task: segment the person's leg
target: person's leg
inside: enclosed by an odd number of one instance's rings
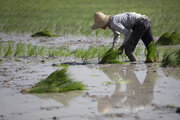
[[[152,32],[151,24],[149,21],[148,25],[149,23],[148,27],[149,26],[147,30],[142,37],[143,38],[141,38],[147,49],[148,49],[148,46],[153,40],[154,42]]]
[[[127,55],[131,62],[136,61],[136,56],[135,58],[134,51],[136,46],[138,42],[144,34],[146,31],[148,27],[145,23],[144,25],[144,19],[137,21],[134,26],[133,29],[133,31],[129,39],[126,44],[125,50],[125,54]]]
[[[150,62],[150,63],[158,61],[157,50],[155,44],[154,43],[151,27],[151,23],[152,22],[148,21],[149,26],[146,32],[145,33],[142,37],[143,38],[141,38],[146,47],[148,54],[147,52],[146,62],[145,60],[146,64],[148,62]]]

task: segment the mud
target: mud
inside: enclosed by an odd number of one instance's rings
[[[132,63],[121,65],[112,65],[108,64],[104,65],[98,65],[96,61],[92,61],[88,64],[75,64],[77,63],[81,63],[81,61],[74,61],[73,58],[67,57],[52,58],[44,57],[20,57],[18,58],[14,57],[12,58],[2,58],[2,62],[0,62],[0,120],[73,120],[146,120],[157,120],[161,119],[166,120],[180,120],[180,115],[178,112],[180,105],[180,79],[179,75],[180,71],[178,68],[163,68],[159,67],[159,64],[144,64],[144,61],[139,61],[136,63]],[[36,83],[45,78],[58,69],[62,69],[62,67],[53,66],[54,63],[58,65],[62,63],[75,63],[68,66],[68,71],[75,80],[83,82],[87,87],[88,90],[59,93],[37,94],[23,94],[19,91],[31,87]],[[71,40],[64,41],[64,38],[55,38],[51,39],[43,38],[47,41],[40,42],[40,38],[34,39],[25,36],[17,39],[17,40],[23,40],[30,43],[52,45],[70,44]],[[90,46],[97,42],[94,38],[89,44],[87,39],[80,42],[77,40],[72,40],[74,46],[78,45]],[[10,36],[2,37],[1,41],[10,40]],[[112,41],[101,41],[99,45],[111,42]],[[52,44],[47,43],[48,40],[52,40]],[[13,39],[16,39],[14,36]]]

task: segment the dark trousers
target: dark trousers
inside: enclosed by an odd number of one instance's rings
[[[148,19],[140,18],[141,19],[137,19],[132,29],[133,30],[131,35],[126,44],[125,48],[125,52],[128,57],[130,60],[130,61],[134,62],[132,61],[136,61],[136,58],[134,54],[133,53],[137,44],[140,39],[142,40],[148,50],[148,46],[150,42],[151,43],[153,41],[153,37],[152,32],[151,23]]]

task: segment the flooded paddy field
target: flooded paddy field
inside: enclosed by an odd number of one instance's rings
[[[83,62],[72,57],[46,57],[48,56],[26,57],[2,57],[0,64],[0,120],[76,120],[157,120],[161,119],[166,120],[180,120],[180,115],[179,111],[180,107],[180,68],[160,68],[158,63],[150,64],[145,64],[144,60],[140,60],[136,63],[118,64],[111,64],[99,65],[97,60],[90,60],[88,64],[80,64]],[[45,78],[58,69],[64,68],[62,67],[53,66],[56,64],[67,63],[65,62],[74,63],[67,68],[68,72],[75,81],[80,81],[87,86],[87,90],[81,91],[76,91],[60,93],[36,94],[23,94],[20,92],[24,89],[29,88],[41,80]],[[5,43],[10,40],[17,42],[21,42],[30,43],[35,45],[56,46],[60,46],[67,45],[73,49],[80,47],[85,47],[107,45],[111,44],[112,40],[108,38],[107,39],[101,38],[92,38],[68,36],[67,37],[47,38],[32,38],[28,35],[8,35],[1,33],[1,37],[0,41]],[[140,47],[142,44],[140,41]]]

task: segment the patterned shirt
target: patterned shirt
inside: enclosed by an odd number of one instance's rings
[[[135,22],[138,18],[143,18],[148,19],[148,17],[144,15],[139,14],[134,12],[125,12],[125,13],[114,15],[110,18],[109,24],[108,27],[112,30],[114,34],[113,45],[113,47],[115,43],[116,43],[120,36],[120,34],[121,32],[124,36],[124,40],[122,44],[123,45],[125,45],[131,34],[131,30]]]

